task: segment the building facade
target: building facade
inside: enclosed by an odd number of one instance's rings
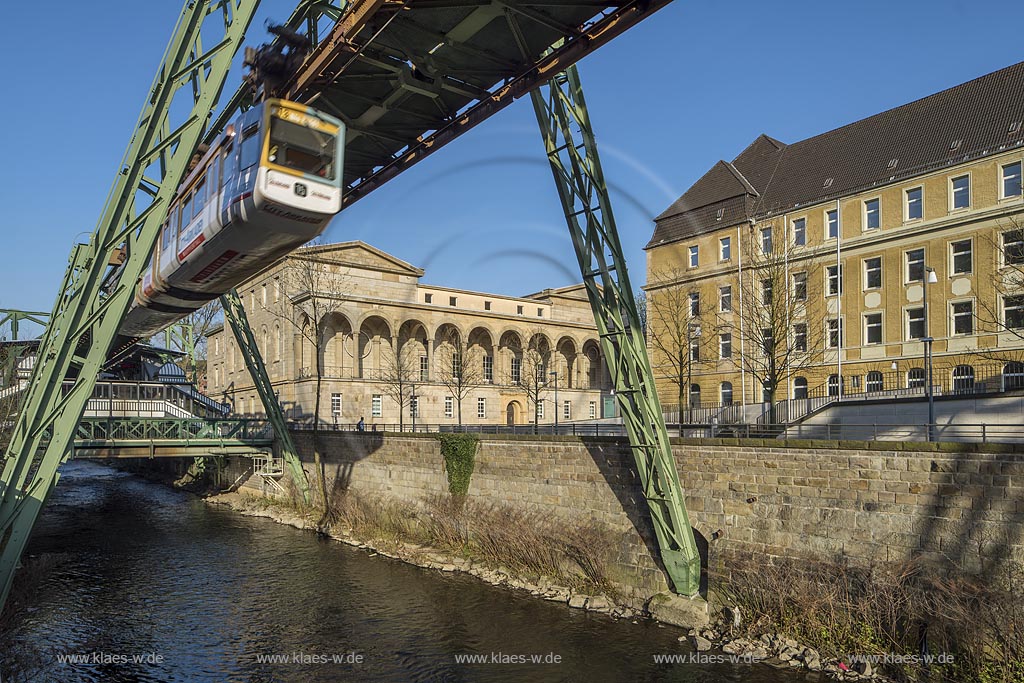
[[[544,291],[524,297],[510,297],[421,284],[424,271],[360,241],[305,248],[238,288],[269,375],[288,418],[295,420],[313,420],[317,374],[322,378],[320,421],[352,426],[362,417],[368,427],[411,423],[414,415],[420,425],[453,425],[461,423],[520,425],[534,423],[558,423],[613,417],[614,402],[589,303],[582,285]],[[230,330],[221,326],[208,333],[209,395],[232,405],[236,414],[262,414],[262,406]]]
[[[935,391],[1024,389],[1024,207],[1021,187],[1024,129],[1024,62],[812,138],[787,145],[762,134],[731,162],[720,161],[659,216],[647,252],[651,356],[664,403],[747,403],[822,395],[924,391],[927,380],[926,347],[931,347]]]

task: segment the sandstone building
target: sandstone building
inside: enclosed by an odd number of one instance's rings
[[[1024,388],[1024,209],[1021,178],[1024,135],[1024,67],[1022,63],[791,145],[762,134],[730,162],[719,161],[658,217],[647,250],[652,360],[664,404],[750,403],[821,395],[924,392],[926,339],[932,339],[934,386],[938,392],[997,391]]]
[[[462,424],[528,424],[534,422],[535,406],[539,424],[559,423],[614,416],[614,402],[589,303],[582,285],[548,290],[520,298],[425,285],[419,281],[425,271],[360,241],[304,248],[238,288],[272,382],[289,419],[308,420],[313,416],[318,358],[322,380],[320,421],[350,426],[364,416],[368,429],[401,422],[409,427],[414,410],[418,424],[457,425],[461,398]],[[235,414],[260,414],[263,409],[230,330],[220,326],[208,333],[209,395],[232,404]],[[320,341],[314,346],[313,316],[319,319]]]

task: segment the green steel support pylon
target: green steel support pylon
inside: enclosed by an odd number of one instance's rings
[[[530,93],[594,315],[604,353],[650,512],[664,564],[677,594],[694,595],[699,591],[701,566],[663,416],[620,243],[577,68],[573,66],[553,78],[546,86]]]
[[[231,328],[246,365],[274,431],[282,455],[289,468],[294,483],[301,493],[306,504],[310,503],[308,480],[297,451],[291,438],[283,412],[267,372],[255,338],[249,325],[241,299],[235,289],[221,297],[225,319]]]
[[[23,322],[30,322],[45,328],[46,324],[45,319],[49,317],[49,313],[43,312],[32,312],[4,309],[0,311],[0,341],[4,340],[2,332],[5,325],[10,325],[11,333],[11,341],[19,341],[20,325]]]
[[[39,349],[30,384],[3,459],[0,483],[0,609],[6,600],[17,565],[37,517],[58,478],[57,468],[68,456],[79,421],[123,319],[131,305],[136,285],[148,262],[170,203],[221,94],[231,63],[258,6],[258,0],[187,0],[166,50],[99,221],[88,244],[76,245]],[[125,257],[115,284],[111,285],[111,254],[123,247]],[[61,390],[63,379],[76,375],[75,387],[65,395]],[[202,35],[218,37],[216,44],[204,47]],[[172,101],[180,97],[173,111],[185,117],[172,120]]]

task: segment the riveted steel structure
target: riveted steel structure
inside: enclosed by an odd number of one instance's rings
[[[72,442],[96,379],[113,346],[120,325],[132,301],[136,283],[147,264],[168,208],[220,95],[232,60],[259,3],[255,0],[188,0],[176,25],[97,226],[88,243],[75,246],[39,349],[31,380],[4,456],[0,487],[0,605],[5,601],[17,564],[36,519],[59,476],[56,469],[70,455]],[[60,387],[65,377],[78,377],[74,389],[63,394]],[[182,120],[172,120],[172,103],[186,113]],[[216,43],[204,45],[203,33],[217,36]]]
[[[602,168],[577,68],[573,65],[542,88],[530,93],[600,336],[601,343],[650,512],[663,562],[677,593],[688,595],[697,594],[700,582],[700,559],[690,524],[655,383]]]
[[[11,340],[16,341],[19,339],[21,324],[28,322],[45,328],[49,313],[43,312],[34,312],[5,309],[0,309],[0,330],[9,325],[11,332]]]
[[[310,501],[308,481],[299,456],[292,440],[279,402],[261,356],[256,339],[252,332],[241,299],[235,289],[221,297],[225,320],[229,323],[242,356],[275,433],[280,454],[288,466],[293,483],[298,488],[306,503]]]

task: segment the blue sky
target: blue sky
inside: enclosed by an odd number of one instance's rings
[[[653,231],[652,220],[719,158],[731,159],[761,132],[791,143],[1023,60],[1020,48],[1021,3],[986,1],[849,2],[677,1],[581,63],[581,72],[635,287],[645,282],[643,247]],[[180,7],[178,0],[78,2],[52,0],[43,14],[28,3],[9,3],[0,26],[0,55],[5,66],[6,106],[0,108],[0,129],[7,163],[0,166],[0,233],[0,308],[50,310],[72,243],[93,229]],[[577,282],[578,271],[528,98],[522,100],[335,218],[325,236],[331,241],[361,239],[427,270],[426,283],[515,295]],[[264,42],[263,18],[285,19],[295,2],[266,0],[246,42]]]

